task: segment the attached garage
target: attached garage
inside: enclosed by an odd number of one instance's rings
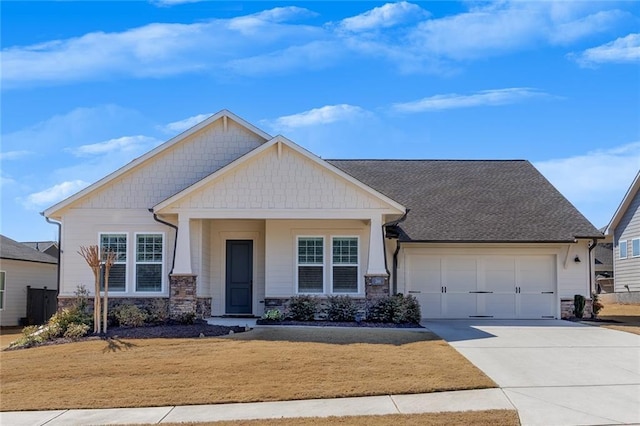
[[[546,254],[438,254],[426,253],[422,250],[408,250],[405,257],[406,265],[406,293],[416,296],[422,308],[422,316],[426,318],[471,318],[526,319],[555,318],[557,314],[558,299],[556,269],[556,255]]]

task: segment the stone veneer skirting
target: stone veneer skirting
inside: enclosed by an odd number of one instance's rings
[[[574,298],[562,298],[561,301],[561,318],[564,319],[574,318]],[[585,303],[584,312],[583,318],[592,318],[592,299],[585,299]]]

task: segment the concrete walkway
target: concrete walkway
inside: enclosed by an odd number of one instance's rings
[[[22,426],[61,425],[148,424],[179,422],[207,422],[229,420],[267,419],[278,418],[346,416],[363,415],[405,414],[456,411],[499,409],[515,409],[501,389],[474,390],[423,394],[381,396],[254,403],[139,408],[93,409],[17,412],[0,412],[0,425]]]
[[[523,321],[467,320],[451,320],[447,321],[427,321],[422,324],[439,335],[498,384],[518,411],[522,425],[585,425],[640,424],[640,336],[619,331],[558,320]]]

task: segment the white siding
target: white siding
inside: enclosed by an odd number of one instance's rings
[[[614,231],[614,280],[615,292],[640,291],[640,257],[632,257],[632,240],[640,237],[640,192],[638,192],[633,199]],[[627,246],[627,255],[626,259],[620,259],[620,247],[619,243],[622,239],[628,241]]]
[[[264,142],[262,138],[228,119],[228,127],[225,132],[221,119],[184,140],[162,152],[107,185],[84,198],[72,207],[76,208],[89,209],[114,208],[147,209],[182,190],[257,147]]]
[[[148,297],[168,296],[168,274],[171,269],[173,252],[174,237],[175,233],[173,229],[154,220],[152,214],[145,209],[71,209],[65,214],[63,219],[61,249],[61,296],[73,296],[78,285],[84,284],[93,295],[94,283],[93,273],[84,260],[78,253],[80,246],[99,245],[99,233],[127,233],[127,292],[110,292],[110,296],[127,296]],[[134,293],[135,241],[135,232],[143,232],[164,233],[164,260],[163,293]]]
[[[390,208],[387,204],[327,169],[317,164],[286,146],[282,146],[280,155],[276,144],[272,148],[237,166],[204,187],[173,203],[169,208],[176,209],[300,209],[381,209]]]
[[[29,285],[33,288],[44,288],[45,286],[49,289],[55,290],[57,282],[57,265],[21,261],[4,259],[0,259],[0,271],[6,272],[5,279],[4,307],[0,312],[0,326],[14,326],[19,325],[19,319],[26,316],[27,285]]]
[[[316,235],[325,237],[325,246],[332,236],[339,236],[343,235],[358,236],[360,241],[359,253],[360,263],[360,278],[359,289],[364,297],[364,275],[367,269],[368,261],[369,233],[369,226],[364,221],[356,220],[267,220],[266,225],[266,274],[265,279],[266,297],[289,297],[297,293],[295,278],[296,274],[296,258],[297,254],[296,241],[297,236],[311,236]],[[325,272],[325,288],[330,288],[328,281],[330,275]],[[325,256],[329,255],[325,249]]]

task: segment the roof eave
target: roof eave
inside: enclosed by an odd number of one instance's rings
[[[615,212],[611,220],[607,226],[605,230],[605,235],[610,235],[618,224],[625,212],[629,206],[633,198],[640,188],[640,172],[639,170],[633,181]]]

